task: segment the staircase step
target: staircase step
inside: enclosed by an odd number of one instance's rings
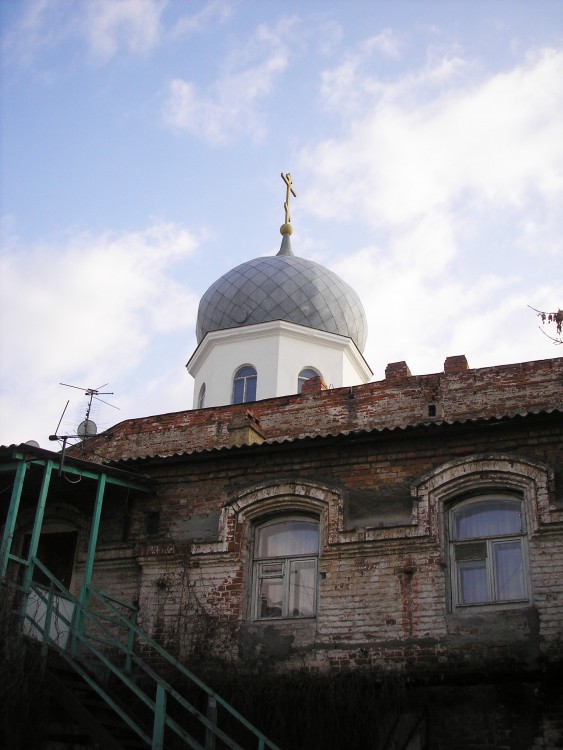
[[[124,750],[125,745],[115,737],[113,732],[106,725],[100,708],[105,704],[101,698],[87,707],[76,693],[66,686],[60,675],[47,668],[45,674],[45,678],[48,689],[52,697],[82,729],[82,734],[86,733],[89,738],[100,745],[105,750]],[[137,741],[136,747],[146,749],[146,744]],[[121,723],[120,729],[126,734],[128,729],[125,724]],[[134,733],[129,730],[131,741],[135,738]],[[105,707],[103,713],[108,714]],[[134,747],[128,743],[127,747]],[[87,683],[82,683],[87,687]]]

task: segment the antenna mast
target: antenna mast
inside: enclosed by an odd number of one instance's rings
[[[63,411],[55,432],[55,434],[49,436],[49,440],[53,441],[58,440],[62,440],[63,447],[61,465],[58,473],[62,474],[67,442],[70,439],[79,439],[83,441],[90,437],[96,436],[97,430],[97,426],[90,418],[93,400],[95,399],[118,410],[120,408],[100,398],[99,395],[113,395],[113,392],[107,392],[100,390],[109,384],[106,383],[96,388],[85,388],[64,383],[60,383],[60,385],[77,389],[83,391],[88,399],[86,410],[85,419],[78,425],[75,435],[58,435],[58,431],[69,403],[68,399]],[[81,450],[84,451],[84,445]]]

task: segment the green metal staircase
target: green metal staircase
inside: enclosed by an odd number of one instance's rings
[[[47,687],[58,703],[89,738],[94,747],[117,750],[193,748],[197,750],[281,750],[215,692],[153,640],[136,625],[137,608],[90,587],[83,588],[79,598],[73,596],[36,558],[32,563],[48,578],[48,587],[31,581],[29,592],[23,592],[21,608],[24,633],[39,643],[46,662],[45,678]]]
[[[105,750],[144,750],[146,743],[115,714],[100,695],[71,667],[53,650],[50,650],[45,665],[43,684],[48,702],[48,720],[45,724],[42,741],[45,747],[63,747],[90,746],[94,743]]]

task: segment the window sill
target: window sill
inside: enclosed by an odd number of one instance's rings
[[[280,622],[285,623],[306,622],[313,621],[317,619],[317,615],[311,615],[313,616],[291,617],[285,617],[281,616],[277,617],[261,618],[255,618],[251,620],[251,622],[259,624],[267,623],[271,622],[280,623]]]
[[[528,600],[517,600],[517,601],[494,603],[466,605],[456,605],[448,614],[449,617],[460,617],[458,618],[470,617],[474,615],[495,614],[499,612],[508,612],[513,610],[518,611],[531,608],[533,604]]]

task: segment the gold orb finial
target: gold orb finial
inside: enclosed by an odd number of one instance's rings
[[[286,222],[280,227],[280,231],[281,235],[291,235],[293,232],[293,228],[291,224]]]

